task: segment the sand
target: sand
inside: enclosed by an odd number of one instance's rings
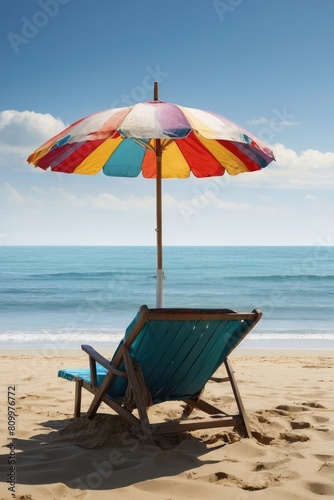
[[[231,499],[235,500],[258,499],[273,500],[334,498],[334,412],[333,408],[334,380],[334,351],[248,351],[237,349],[232,356],[235,373],[249,418],[253,436],[250,440],[243,438],[233,429],[210,429],[157,439],[154,445],[148,445],[130,434],[128,428],[104,405],[92,422],[84,418],[73,419],[74,384],[56,377],[60,367],[84,367],[87,362],[84,353],[59,351],[54,355],[41,356],[31,351],[21,356],[18,351],[3,352],[1,356],[1,429],[0,499],[102,499],[106,498],[167,500],[172,499]],[[232,411],[235,405],[228,385],[209,382],[207,386],[207,400]],[[151,420],[167,419],[179,414],[179,405],[175,402],[152,407],[149,413]],[[10,423],[15,425],[16,441],[9,440],[7,402],[9,386],[15,386],[14,396],[17,416]],[[91,396],[85,391],[82,408],[87,408]],[[7,461],[15,457],[15,472]],[[12,492],[7,482],[10,472],[13,486]],[[12,451],[7,445],[13,442]]]

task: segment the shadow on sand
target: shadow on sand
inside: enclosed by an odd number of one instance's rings
[[[154,436],[154,444],[146,444],[142,439],[131,434],[126,426],[118,416],[99,414],[92,421],[85,418],[46,421],[38,425],[52,429],[48,434],[43,433],[32,436],[29,440],[16,439],[16,461],[18,485],[46,485],[54,483],[62,483],[72,489],[87,490],[110,490],[124,487],[149,480],[182,474],[207,464],[217,463],[217,460],[209,460],[204,458],[208,453],[225,445],[224,441],[229,441],[228,437],[220,435],[216,446],[208,448],[208,442],[205,442],[205,434],[198,438],[186,433],[161,437]],[[8,464],[0,466],[2,473],[8,470]]]

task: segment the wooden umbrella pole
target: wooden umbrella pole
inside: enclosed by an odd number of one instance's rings
[[[157,268],[162,270],[162,182],[161,177],[162,163],[161,146],[160,139],[156,139],[156,217],[157,225],[156,229],[157,235]]]
[[[156,221],[157,243],[157,272],[156,307],[163,307],[163,283],[164,277],[163,270],[162,247],[162,150],[160,138],[155,140],[156,158]],[[154,82],[154,100],[158,101],[158,82]]]
[[[158,99],[158,83],[156,80],[154,83],[154,101],[157,101]]]
[[[157,273],[156,280],[157,278],[156,291],[156,307],[159,308],[163,307],[163,280],[164,280],[162,252],[162,182],[161,177],[162,165],[161,144],[160,139],[156,139],[156,214],[157,250]]]

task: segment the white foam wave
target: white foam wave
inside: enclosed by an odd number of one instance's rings
[[[263,340],[334,340],[334,333],[328,333],[316,332],[314,333],[255,333],[248,335],[248,339],[256,341]]]
[[[22,331],[8,332],[4,332],[0,334],[0,344],[3,343],[42,343],[44,342],[56,344],[61,348],[61,344],[65,344],[78,342],[82,343],[91,342],[95,342],[118,343],[122,338],[125,332],[75,332],[71,333],[50,331],[35,332]]]
[[[24,331],[6,331],[0,333],[0,344],[41,344],[45,343],[57,345],[60,348],[73,343],[97,343],[102,342],[108,344],[118,344],[124,335],[124,331],[88,331],[77,330],[73,332],[67,332],[63,330],[43,330],[38,332]],[[278,332],[272,332],[250,333],[247,337],[247,339],[254,342],[268,340],[291,340],[295,341],[312,340],[326,340],[334,341],[334,332],[328,331],[302,332],[304,333],[276,331]]]

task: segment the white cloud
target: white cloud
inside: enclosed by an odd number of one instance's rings
[[[282,129],[286,127],[296,126],[303,122],[297,119],[296,120],[296,116],[287,112],[287,110],[285,107],[281,110],[275,109],[271,110],[273,111],[272,117],[270,119],[265,117],[254,118],[246,123],[253,125],[265,125],[267,126],[265,130],[268,128],[272,130],[272,132],[277,132],[279,127]],[[261,129],[257,134],[261,134]]]
[[[89,195],[85,197],[81,200],[83,205],[92,207],[92,208],[105,210],[118,211],[138,210],[153,211],[155,208],[155,198],[148,196],[141,198],[131,196],[120,198],[109,193],[101,193],[95,196]]]
[[[175,198],[168,194],[164,194],[163,197],[163,203],[164,207],[175,208],[177,208],[179,204],[179,201]],[[155,197],[154,199],[154,204],[155,202]]]
[[[16,205],[23,205],[25,200],[24,196],[16,189],[13,187],[7,182],[4,185],[3,191],[10,203],[12,203]]]
[[[26,157],[37,147],[53,136],[60,132],[65,126],[61,119],[56,118],[49,114],[43,114],[29,111],[5,110],[0,112],[0,155],[9,155]]]
[[[303,151],[299,154],[291,149],[287,148],[281,144],[276,144],[275,149],[278,167],[281,171],[281,179],[283,175],[291,186],[300,188],[307,187],[319,188],[334,187],[334,153],[330,152],[321,152],[317,150],[310,149]]]
[[[249,124],[254,125],[266,124],[270,122],[269,121],[268,119],[264,117],[259,117],[261,118],[255,118],[246,122]]]
[[[261,201],[265,201],[265,202],[273,200],[272,199],[272,197],[265,194],[264,195],[260,195],[259,198]]]
[[[305,200],[309,200],[307,201],[311,200],[311,201],[319,199],[315,196],[310,194],[308,194],[305,196]]]
[[[277,161],[272,163],[262,171],[256,172],[249,174],[241,174],[237,180],[238,183],[256,187],[268,187],[280,189],[294,188],[297,189],[326,189],[334,187],[334,153],[330,152],[321,152],[317,150],[309,149],[298,153],[291,148],[287,148],[282,144],[277,144],[272,146]]]
[[[121,197],[105,192],[94,195],[75,192],[60,186],[54,186],[43,190],[36,186],[29,186],[29,189],[21,188],[21,191],[7,182],[0,189],[3,199],[13,207],[17,207],[24,206],[27,211],[31,207],[43,206],[44,208],[59,206],[59,209],[72,210],[78,209],[83,210],[91,209],[96,210],[100,210],[105,212],[132,213],[136,212],[155,213],[156,209],[156,200],[155,196],[147,195],[142,197],[131,195]],[[219,210],[238,213],[248,211],[252,206],[242,202],[238,203],[226,201],[221,199],[212,191],[204,189],[190,198],[180,198],[167,194],[163,194],[163,208],[169,211],[180,213],[184,211],[187,213],[200,213],[203,209],[214,207]]]
[[[11,207],[17,206],[21,211],[20,207],[24,207],[24,210],[26,210],[33,206],[40,206],[49,202],[51,198],[50,193],[40,190],[39,188],[31,187],[23,192],[18,189],[14,187],[8,182],[4,182],[3,186],[0,189],[1,198],[3,202],[7,202]]]
[[[277,121],[275,124],[276,128],[278,126],[285,127],[298,126],[298,125],[303,122],[297,120],[293,121],[293,120],[284,120],[280,121]]]
[[[223,200],[218,197],[211,191],[207,191],[203,193],[203,197],[207,198],[208,202],[213,206],[220,209],[227,210],[238,211],[236,212],[247,210],[251,208],[250,205],[243,203],[227,202]]]

